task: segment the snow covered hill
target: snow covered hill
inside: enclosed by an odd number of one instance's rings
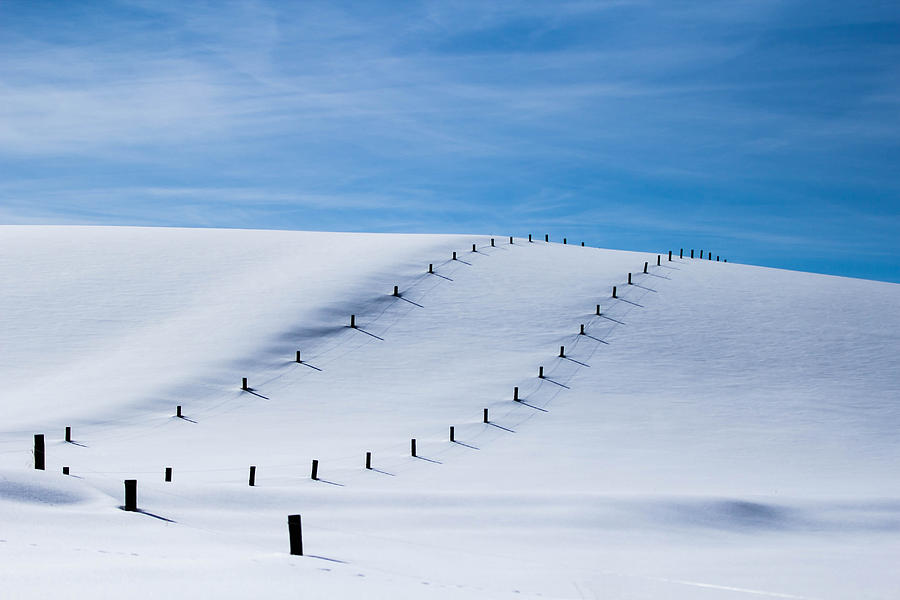
[[[896,473],[900,457],[900,286],[689,258],[608,250],[508,236],[383,235],[264,231],[80,227],[0,227],[0,408],[0,574],[5,598],[84,597],[468,598],[895,598],[900,587],[900,481]],[[305,557],[288,554],[287,515],[302,514]],[[121,511],[125,479],[138,479],[138,512]],[[46,434],[46,471],[33,470],[33,434]],[[310,479],[312,460],[318,461],[318,480]]]

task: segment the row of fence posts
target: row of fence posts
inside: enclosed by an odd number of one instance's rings
[[[295,555],[303,555],[301,515],[288,515],[288,521],[290,544],[290,554]],[[34,469],[45,470],[46,463],[45,440],[44,434],[34,434]],[[124,480],[125,490],[125,499],[124,510],[133,512],[138,511],[137,502],[137,479]],[[256,465],[249,467],[249,486],[256,486]],[[314,459],[311,466],[311,480],[318,480],[318,460]],[[417,440],[413,437],[410,441],[410,455],[417,458]],[[372,451],[365,453],[365,469],[372,470]],[[172,482],[173,467],[165,467],[164,482]],[[65,442],[72,443],[72,426],[65,426]],[[455,427],[449,426],[449,442],[456,442]],[[521,402],[518,385],[513,389],[513,401]],[[243,377],[241,387],[242,391],[250,391],[247,377]],[[489,424],[489,409],[483,408],[483,423]],[[357,328],[355,314],[350,316],[350,328]],[[176,417],[183,418],[182,405],[177,405],[176,410]],[[559,358],[566,358],[564,345],[560,345]],[[399,286],[394,285],[392,296],[399,297]],[[539,366],[538,378],[544,379],[544,367]],[[301,351],[297,349],[295,361],[301,363]],[[631,272],[627,274],[627,285],[633,285]],[[612,287],[612,298],[617,298],[617,286]],[[70,468],[66,465],[62,469],[64,475],[70,474]],[[648,274],[648,261],[644,261],[643,273]],[[585,335],[585,325],[581,323],[579,335]],[[668,250],[668,262],[672,261],[673,251]],[[598,303],[595,314],[601,315],[601,307]],[[661,266],[661,255],[657,255],[657,266]],[[683,259],[684,247],[679,252],[679,259]],[[428,269],[429,274],[433,274],[433,262]],[[691,248],[689,257],[694,258],[695,251]],[[703,259],[704,250],[700,250],[698,258]],[[457,260],[457,252],[452,252],[452,259]],[[712,260],[712,253],[707,252],[707,260]],[[476,244],[472,244],[472,252],[477,252]],[[491,237],[491,247],[495,247],[495,240]],[[549,242],[549,234],[545,234],[545,242]],[[532,234],[528,234],[528,241],[532,242]],[[514,244],[513,237],[509,237],[509,243]],[[563,244],[567,244],[567,239],[563,237]],[[720,256],[716,255],[716,261],[720,261]]]

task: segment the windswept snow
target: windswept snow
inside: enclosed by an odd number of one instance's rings
[[[897,285],[690,259],[656,262],[658,256],[492,236],[450,236],[125,228],[0,227],[2,421],[0,425],[0,578],[9,597],[155,597],[163,594],[230,597],[506,598],[893,598],[899,588],[900,483],[897,477],[900,418],[900,289]],[[303,514],[306,557],[288,556],[286,517]],[[137,478],[140,513],[121,512],[124,479]],[[34,433],[47,435],[47,472],[31,469]],[[319,460],[319,482],[309,479],[311,460]],[[249,465],[257,466],[257,486],[247,486]],[[164,467],[174,467],[174,482],[163,482]],[[62,441],[66,425],[73,426],[73,444]],[[374,470],[364,469],[365,452],[372,452]],[[418,458],[410,456],[410,439],[417,439]]]

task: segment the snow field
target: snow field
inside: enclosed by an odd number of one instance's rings
[[[4,426],[0,441],[3,577],[25,596],[42,597],[71,588],[100,598],[122,592],[287,596],[446,597],[891,597],[898,522],[896,476],[898,297],[893,285],[687,259],[655,266],[655,255],[602,250],[495,236],[497,248],[484,236],[409,236],[92,228],[3,228],[2,273],[19,284],[3,297],[4,370]],[[287,556],[286,515],[303,513],[307,557]],[[29,471],[31,433],[48,435],[48,472]],[[138,478],[140,514],[118,512],[125,478]],[[61,442],[64,425],[73,425],[76,445]],[[250,464],[258,466],[257,488],[246,486]],[[310,460],[318,458],[320,481],[309,480]],[[409,456],[409,438],[417,438],[420,459]],[[372,451],[374,471],[362,469],[365,452]],[[161,481],[164,467],[174,466],[174,482]],[[183,405],[185,419],[173,418],[175,404]],[[489,408],[492,424],[481,423],[482,408]],[[59,475],[61,465],[71,465],[73,478]],[[254,394],[238,389],[247,376]],[[451,424],[459,444],[446,439]],[[511,401],[515,385],[524,403]],[[299,347],[305,364],[292,362]],[[355,313],[359,330],[346,326]]]

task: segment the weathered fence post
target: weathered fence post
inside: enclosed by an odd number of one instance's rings
[[[303,556],[302,531],[301,514],[288,515],[289,540],[290,544],[290,555]]]
[[[125,493],[125,501],[124,510],[133,512],[137,512],[137,480],[132,479],[124,481]]]
[[[249,471],[249,486],[255,486],[256,472],[256,466],[250,466]]]
[[[34,434],[34,466],[35,470],[45,470],[45,443],[44,434]]]

